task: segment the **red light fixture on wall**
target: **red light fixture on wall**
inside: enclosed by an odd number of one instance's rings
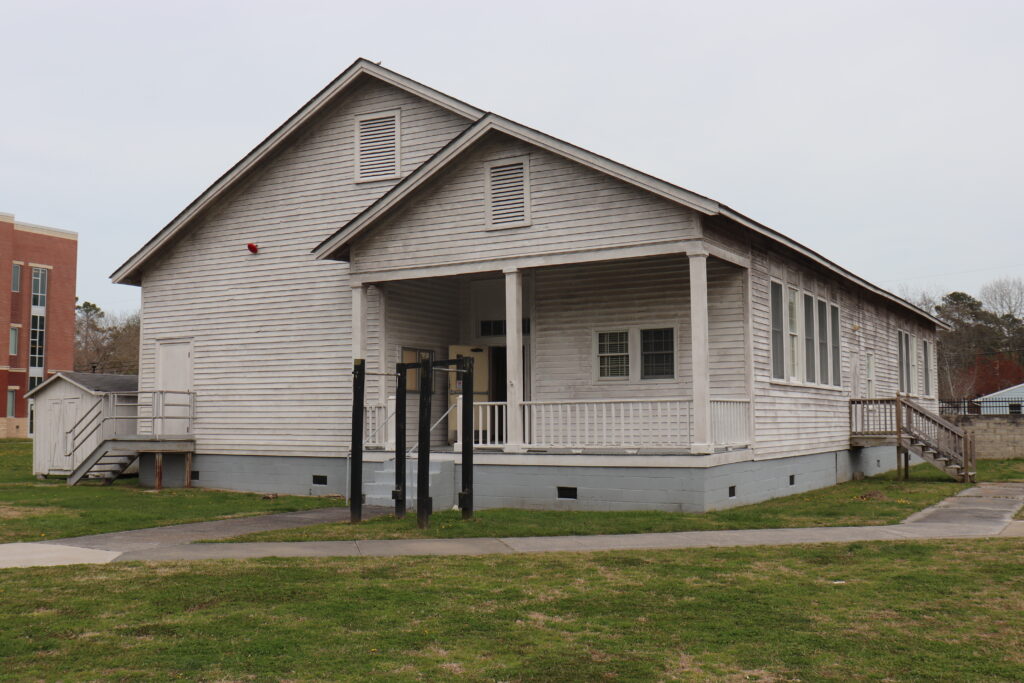
[[[250,253],[255,254],[259,254],[259,246],[255,243],[247,243],[246,247]]]

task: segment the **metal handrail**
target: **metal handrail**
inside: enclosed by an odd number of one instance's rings
[[[166,420],[186,420],[186,433],[191,433],[195,419],[195,393],[190,391],[166,390],[146,391],[106,392],[86,412],[65,435],[66,441],[69,437],[71,442],[65,444],[66,457],[71,457],[99,430],[109,422],[116,424],[117,421],[130,420],[138,423],[148,421],[154,436],[158,437],[166,433]],[[129,407],[140,408],[150,408],[151,415],[103,415],[103,409],[96,410],[106,401],[111,411],[116,413],[118,408]],[[118,399],[125,396],[149,396],[153,398],[149,404],[141,403],[138,400],[123,402]],[[188,408],[187,414],[170,416],[166,414],[167,407]],[[167,395],[187,397],[185,402],[166,402]]]

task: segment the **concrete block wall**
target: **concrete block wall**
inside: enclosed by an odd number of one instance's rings
[[[872,447],[769,460],[743,462],[707,468],[652,468],[524,465],[477,465],[475,473],[475,508],[480,509],[502,507],[561,510],[654,510],[696,512],[730,508],[825,487],[851,479],[857,471],[869,476],[896,469],[895,447],[889,446]],[[199,476],[191,482],[196,487],[301,495],[348,495],[348,461],[344,458],[195,455],[192,468]],[[438,472],[430,478],[434,511],[448,509],[457,504],[457,492],[461,486],[461,466],[440,460]],[[184,485],[184,455],[164,455],[164,486],[170,488]],[[373,482],[393,479],[393,462],[364,462],[364,492]],[[141,460],[140,483],[144,486],[153,486],[153,454],[145,454]],[[311,483],[314,475],[327,476],[326,486]],[[559,496],[559,487],[574,491],[575,498]],[[409,479],[414,483],[415,462],[410,460]],[[414,508],[414,491],[410,490],[410,508]]]
[[[951,416],[951,420],[957,424],[967,432],[974,435],[976,452],[979,459],[999,459],[1024,458],[1024,415],[967,415]]]

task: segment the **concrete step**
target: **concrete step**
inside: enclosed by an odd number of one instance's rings
[[[433,461],[430,466],[430,494],[433,501],[433,509],[437,511],[450,508],[454,503],[454,463],[447,461]],[[393,507],[394,503],[392,493],[395,487],[395,461],[390,461],[364,482],[363,489],[366,505]],[[406,466],[406,501],[407,509],[415,506],[417,495],[417,483],[418,464],[411,459]]]

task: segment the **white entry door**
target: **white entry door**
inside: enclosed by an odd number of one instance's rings
[[[192,340],[167,340],[158,342],[156,376],[156,388],[161,391],[170,392],[192,392]],[[189,414],[189,397],[185,394],[172,394],[159,395],[154,401],[161,400],[163,420],[157,420],[154,429],[158,434],[187,434],[190,430],[187,418]]]

